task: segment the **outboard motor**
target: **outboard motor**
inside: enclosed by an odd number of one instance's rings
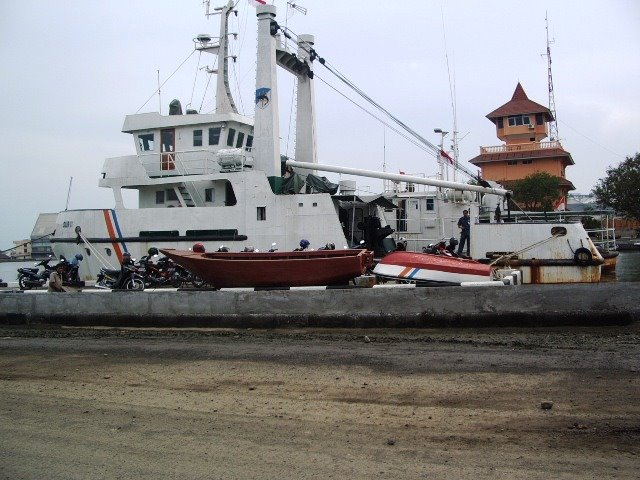
[[[363,235],[365,242],[367,248],[374,251],[374,255],[379,256],[383,256],[388,252],[384,244],[383,240],[395,231],[388,225],[382,228],[380,218],[373,216],[364,217],[362,224]]]

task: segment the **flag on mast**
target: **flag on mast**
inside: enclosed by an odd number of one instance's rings
[[[452,157],[447,153],[443,150],[440,150],[440,155],[444,158],[452,165],[454,164],[454,161]]]
[[[259,6],[260,5],[266,5],[266,0],[248,0],[251,5],[255,7]]]

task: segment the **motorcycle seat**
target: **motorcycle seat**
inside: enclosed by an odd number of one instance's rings
[[[119,269],[104,269],[104,268],[100,270],[106,275],[113,276],[117,276],[120,274],[121,270]]]
[[[26,271],[34,273],[34,274],[38,272],[39,269],[37,268],[28,267],[24,267],[19,269],[19,270]]]

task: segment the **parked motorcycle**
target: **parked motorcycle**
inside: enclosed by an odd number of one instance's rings
[[[148,250],[148,255],[143,256],[138,263],[138,273],[143,276],[146,288],[153,287],[169,286],[180,287],[184,281],[176,274],[176,266],[169,258],[165,257],[160,258],[155,264],[152,259],[158,255],[158,251],[154,246]]]
[[[202,288],[206,286],[206,282],[196,275],[178,264],[174,264],[175,268],[173,284],[174,286],[179,288],[185,284],[191,284],[197,288]]]
[[[119,270],[111,269],[101,268],[96,281],[96,286],[98,287],[116,290],[124,289],[129,290],[144,290],[145,286],[144,277],[139,273],[137,268],[133,265],[123,264]]]
[[[50,257],[34,264],[36,267],[28,267],[18,268],[18,282],[20,290],[28,290],[34,288],[39,288],[45,285],[54,269],[54,267],[48,264],[54,259]],[[41,266],[43,269],[39,270]]]
[[[79,286],[85,284],[80,280],[79,271],[79,262],[83,260],[83,254],[76,254],[72,260],[68,261],[62,254],[60,257],[60,263],[62,263],[64,267],[63,274],[63,284],[74,286]]]

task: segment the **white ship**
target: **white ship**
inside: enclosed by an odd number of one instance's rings
[[[261,5],[256,8],[258,27],[254,119],[239,115],[228,85],[228,17],[235,7],[232,1],[218,10],[221,18],[219,38],[199,34],[195,49],[218,56],[218,64],[215,113],[205,114],[187,110],[184,114],[178,101],[172,101],[169,114],[143,113],[126,116],[122,131],[133,136],[135,155],[106,159],[98,184],[113,191],[115,203],[114,208],[60,211],[51,241],[56,255],[71,256],[79,251],[87,252],[79,273],[85,281],[95,278],[101,266],[117,266],[125,250],[139,259],[150,247],[188,249],[197,241],[210,251],[223,245],[235,252],[249,247],[265,251],[275,243],[280,250],[293,250],[303,238],[316,248],[331,242],[338,248],[361,244],[381,255],[396,247],[389,235],[398,228],[397,205],[402,192],[368,197],[358,196],[348,181],[337,195],[337,186],[316,174],[319,170],[387,179],[399,185],[429,185],[438,190],[434,211],[448,214],[420,224],[415,234],[405,230],[401,236],[414,237],[416,249],[436,224],[438,234],[432,238],[458,235],[451,219],[465,208],[477,213],[476,195],[500,196],[507,193],[505,189],[422,178],[318,164],[317,158],[313,76],[314,36],[298,35],[296,53],[281,45],[275,5]],[[562,275],[523,274],[525,281],[597,281],[599,275],[598,253],[580,224],[556,226],[538,224],[525,227],[508,224],[473,225],[472,256],[483,257],[488,252],[516,253],[514,257],[563,260]],[[280,153],[277,66],[292,74],[297,82],[296,143],[295,160],[283,160]],[[138,190],[138,208],[125,208],[121,189]],[[589,264],[567,263],[581,246],[590,252]],[[429,209],[429,195],[423,195],[415,207]],[[475,193],[470,197],[449,193],[459,190]],[[526,248],[552,236],[541,244],[547,249]],[[480,234],[480,228],[492,231]]]
[[[188,110],[183,114],[179,101],[173,101],[168,115],[143,113],[126,116],[122,131],[131,134],[135,147],[135,155],[106,159],[98,184],[113,191],[115,207],[97,210],[70,210],[59,213],[51,241],[55,254],[69,256],[81,251],[87,251],[80,272],[84,279],[94,279],[101,265],[118,266],[123,252],[129,251],[135,259],[145,254],[150,247],[188,249],[196,242],[203,243],[208,251],[224,246],[236,252],[248,247],[266,251],[275,243],[280,250],[292,250],[305,238],[315,249],[330,242],[342,249],[345,245],[359,244],[371,229],[380,224],[368,220],[381,207],[348,197],[332,196],[336,187],[323,181],[322,177],[305,175],[311,193],[282,193],[283,186],[298,180],[293,171],[282,162],[279,147],[279,122],[276,66],[282,67],[297,78],[297,125],[296,158],[315,163],[315,122],[313,115],[312,35],[298,36],[299,49],[297,55],[280,47],[278,32],[273,30],[276,8],[270,4],[257,7],[258,37],[255,101],[255,118],[248,118],[238,113],[228,85],[227,63],[228,19],[234,8],[234,1],[219,9],[221,19],[219,38],[199,34],[196,46],[197,50],[218,55],[218,67],[215,114],[203,114]],[[122,189],[138,190],[138,209],[124,208]],[[296,185],[288,188],[287,192],[305,190]],[[356,210],[359,222],[351,221]]]

